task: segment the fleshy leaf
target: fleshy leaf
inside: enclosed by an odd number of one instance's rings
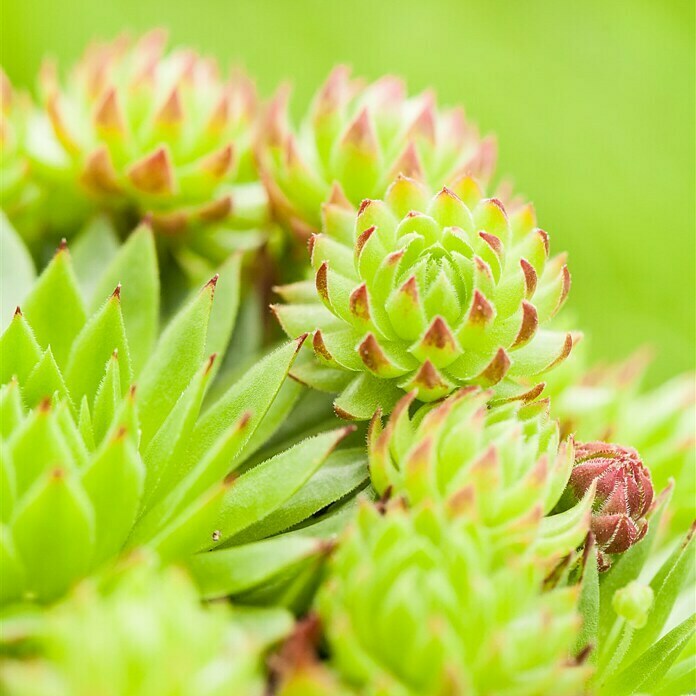
[[[128,342],[133,373],[138,375],[151,352],[158,333],[160,291],[156,249],[152,232],[148,226],[141,224],[129,237],[103,273],[95,289],[92,302],[92,311],[98,310],[103,300],[116,286],[121,285],[121,309]]]
[[[322,543],[310,537],[295,536],[274,538],[236,547],[198,554],[192,557],[188,563],[188,567],[198,585],[203,597],[207,599],[248,591],[271,580],[316,553]]]
[[[215,280],[208,283],[192,300],[177,313],[162,334],[154,350],[142,371],[138,383],[143,446],[146,446],[165,420],[167,416],[203,361],[209,320],[215,287]]]
[[[71,265],[69,253],[66,246],[61,245],[47,267],[38,279],[24,301],[22,310],[31,326],[40,346],[45,349],[50,345],[58,365],[62,367],[66,365],[73,342],[85,323],[87,315],[78,283]]]
[[[123,545],[136,517],[144,480],[144,467],[131,439],[127,435],[124,428],[111,440],[104,443],[82,475],[82,482],[95,514],[95,555],[91,562],[98,564],[116,554]]]
[[[121,393],[125,394],[132,381],[132,374],[129,351],[121,309],[118,287],[98,312],[91,317],[78,336],[71,348],[65,375],[66,382],[75,403],[80,403],[85,394],[92,403],[104,377],[108,363],[111,359],[114,351],[118,352]]]
[[[310,438],[264,462],[245,473],[236,480],[225,496],[218,524],[221,540],[225,540],[269,515],[281,505],[288,501],[317,470],[336,446],[354,428],[348,427]]]
[[[657,692],[660,681],[679,656],[687,642],[693,637],[696,630],[696,613],[670,631],[627,667],[602,685],[602,692],[614,696],[628,696],[639,693],[653,694]]]
[[[230,543],[235,545],[265,538],[286,530],[306,520],[324,508],[347,495],[362,485],[368,478],[367,462],[364,451],[359,448],[335,451],[330,455],[324,464],[291,498],[268,517],[254,524],[230,539]]]
[[[17,510],[13,525],[13,534],[18,554],[26,570],[28,589],[43,600],[50,599],[66,590],[71,581],[85,572],[93,553],[94,543],[94,521],[89,502],[74,474],[58,468],[47,473],[24,499],[21,507]],[[55,539],[60,539],[61,543],[57,544]],[[50,529],[51,535],[44,533]]]

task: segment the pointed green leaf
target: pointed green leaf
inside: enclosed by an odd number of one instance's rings
[[[144,483],[145,472],[143,464],[137,451],[125,430],[120,430],[115,437],[104,443],[95,455],[89,466],[82,474],[82,483],[94,511],[95,531],[95,554],[92,562],[96,565],[117,553],[123,546],[137,515]]]
[[[72,460],[77,468],[81,468],[88,463],[89,453],[81,434],[74,420],[72,407],[66,400],[55,404],[55,419],[64,441],[70,452]]]
[[[320,551],[324,543],[308,537],[286,537],[282,536],[237,547],[196,554],[188,561],[187,565],[200,589],[203,598],[210,599],[248,591],[268,582]]]
[[[34,264],[28,251],[17,233],[9,222],[5,214],[0,210],[0,262],[0,326],[4,326],[9,322],[16,307],[21,304],[31,288],[35,278],[35,271]]]
[[[114,351],[106,366],[106,371],[97,391],[94,402],[92,425],[93,429],[93,436],[96,442],[100,442],[112,424],[122,397],[118,352]]]
[[[218,524],[221,540],[225,540],[256,522],[265,518],[290,499],[323,463],[340,441],[353,430],[352,426],[310,438],[262,463],[240,476],[226,494],[223,503]]]
[[[66,246],[61,246],[24,301],[23,310],[40,346],[45,349],[50,345],[58,365],[64,367],[74,340],[84,325],[87,317],[79,286],[72,267],[69,254]]]
[[[3,384],[9,382],[11,378],[16,377],[23,384],[41,358],[41,349],[26,319],[21,312],[16,312],[9,325],[0,338],[0,379]]]
[[[81,403],[78,424],[78,428],[85,444],[85,445],[89,451],[94,451],[95,447],[94,433],[92,423],[88,400],[86,396],[84,396]]]
[[[300,384],[288,378],[282,385],[259,426],[245,446],[243,456],[245,462],[260,448],[265,445],[285,422],[293,410],[305,388]]]
[[[0,389],[0,433],[3,437],[7,437],[18,428],[24,417],[24,409],[18,383],[14,379]]]
[[[187,558],[200,549],[209,547],[217,536],[215,524],[228,484],[224,483],[213,488],[176,515],[175,519],[150,541],[145,542],[155,550],[165,562]]]
[[[203,361],[209,320],[216,281],[211,281],[185,306],[175,315],[160,337],[156,347],[139,376],[138,384],[143,446],[147,446],[172,409]]]
[[[97,311],[104,299],[117,285],[121,284],[121,308],[129,347],[133,373],[139,375],[152,350],[158,332],[160,288],[156,249],[152,230],[146,225],[141,225],[129,237],[104,272],[96,286],[92,303],[92,311]]]
[[[27,588],[41,600],[52,599],[66,590],[72,582],[86,572],[94,550],[94,521],[89,502],[75,475],[61,468],[56,468],[45,475],[23,499],[13,522],[13,534],[18,555],[26,570]]]
[[[51,399],[56,393],[59,398],[69,400],[69,396],[65,382],[53,356],[50,346],[43,355],[27,378],[23,386],[22,391],[26,405],[31,408],[35,407],[43,400],[47,398]]]
[[[368,478],[367,459],[363,448],[352,448],[331,453],[322,467],[285,503],[270,516],[252,525],[231,539],[230,543],[236,545],[266,538],[287,530],[302,522],[336,501],[343,498],[364,484]]]
[[[245,426],[245,437],[235,450],[229,452],[229,459],[222,463],[222,470],[210,471],[203,476],[199,485],[202,491],[230,471],[234,460],[262,422],[278,393],[287,375],[302,341],[291,342],[277,349],[258,362],[222,397],[206,411],[195,428],[187,456],[193,462],[200,462],[207,451],[212,449],[218,439],[225,438],[231,424],[239,423],[245,413],[251,414]]]
[[[657,692],[661,680],[678,657],[686,644],[693,637],[696,630],[696,613],[670,631],[632,663],[622,671],[611,678],[602,686],[602,693],[613,696],[629,696],[640,693],[653,694]]]
[[[600,608],[599,578],[596,547],[593,542],[590,548],[585,550],[583,558],[583,567],[580,597],[578,603],[578,610],[582,618],[583,623],[581,631],[576,643],[576,651],[579,652],[588,646],[592,646],[591,660],[595,658],[598,647],[598,632]]]
[[[17,491],[19,498],[40,477],[52,467],[60,466],[74,470],[75,464],[70,449],[62,434],[50,403],[45,402],[40,407],[32,411],[23,423],[12,435],[8,443],[9,453],[15,468]]]
[[[237,254],[230,257],[220,268],[208,330],[205,350],[205,354],[215,354],[224,355],[229,343],[239,307],[239,278],[241,259],[241,255]],[[219,364],[213,367],[214,373],[219,368]]]
[[[143,512],[148,510],[170,492],[184,477],[187,472],[184,454],[197,419],[206,389],[211,377],[213,358],[205,361],[177,402],[167,418],[147,447],[144,457],[147,475],[143,500]]]
[[[79,403],[85,394],[92,404],[103,378],[114,351],[118,351],[121,393],[125,394],[132,381],[132,374],[128,347],[121,310],[118,287],[98,312],[92,316],[75,341],[70,354],[65,372],[65,379],[74,402]]]

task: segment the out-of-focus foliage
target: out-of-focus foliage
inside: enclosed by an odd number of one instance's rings
[[[501,174],[513,174],[522,192],[535,201],[554,237],[555,248],[570,251],[574,286],[570,304],[578,310],[579,324],[593,333],[593,355],[616,359],[647,341],[657,347],[658,357],[651,372],[652,379],[668,377],[694,365],[694,191],[694,4],[680,0],[635,3],[628,0],[590,0],[582,6],[543,0],[522,3],[440,0],[425,3],[301,0],[172,3],[162,0],[5,2],[0,30],[0,60],[16,87],[32,87],[42,57],[49,52],[62,61],[74,61],[93,38],[109,39],[125,28],[139,32],[164,23],[171,31],[172,44],[188,44],[221,60],[242,63],[258,79],[261,93],[268,96],[284,78],[295,83],[292,108],[298,117],[331,68],[339,62],[353,65],[355,73],[374,80],[387,72],[405,76],[412,93],[434,86],[442,105],[463,104],[482,131],[498,134]]]

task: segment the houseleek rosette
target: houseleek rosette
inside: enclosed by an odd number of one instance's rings
[[[40,215],[42,224],[64,220],[57,231],[67,237],[95,207],[115,214],[125,233],[133,223],[148,215],[155,230],[188,240],[187,231],[219,227],[253,227],[265,219],[265,196],[256,175],[252,154],[256,100],[253,84],[241,72],[223,78],[215,62],[186,48],[167,52],[164,31],[154,31],[133,42],[126,38],[90,46],[63,82],[54,64],[46,63],[40,75],[42,110],[30,123],[27,143],[34,178],[44,185],[46,204],[53,206],[52,216]]]
[[[607,569],[611,562],[611,555],[622,553],[642,539],[648,531],[647,515],[651,509],[654,497],[653,485],[649,473],[635,449],[605,442],[592,442],[578,445],[575,452],[575,461],[568,485],[568,496],[574,500],[583,498],[591,486],[595,488],[591,528],[597,543],[600,568]]]
[[[525,404],[514,402],[490,409],[487,404],[491,394],[476,388],[460,390],[436,406],[423,405],[411,416],[408,411],[415,395],[409,394],[400,401],[384,429],[378,416],[373,419],[368,440],[370,476],[374,487],[380,496],[403,497],[410,507],[432,501],[451,514],[463,516],[487,530],[492,553],[511,554],[533,547],[539,555],[557,559],[582,544],[588,529],[594,489],[583,491],[575,506],[560,514],[551,515],[566,487],[573,467],[574,446],[572,441],[559,442],[558,424],[549,418],[547,400]]]
[[[304,586],[311,586],[328,546],[310,535],[284,542],[281,537],[265,539],[307,519],[327,504],[325,484],[322,496],[306,495],[298,508],[293,497],[312,479],[348,429],[340,428],[305,439],[252,466],[245,463],[283,421],[299,396],[299,386],[284,381],[302,340],[278,347],[209,402],[206,397],[230,338],[237,309],[239,256],[232,257],[214,278],[188,300],[159,332],[159,282],[153,232],[144,225],[100,269],[77,253],[75,263],[64,243],[37,280],[16,278],[15,292],[25,296],[0,339],[1,486],[2,506],[0,585],[2,602],[52,600],[63,594],[76,580],[116,558],[123,550],[144,545],[157,551],[164,561],[191,559],[194,554],[225,545],[224,551],[210,553],[197,577],[204,595],[251,593],[271,582],[274,590],[258,602],[300,603]],[[9,226],[2,225],[3,239],[18,239]],[[22,248],[8,243],[8,252]]]
[[[509,215],[499,200],[486,198],[473,179],[465,177],[431,197],[423,185],[402,175],[389,186],[383,200],[365,199],[357,212],[341,196],[333,195],[324,207],[323,231],[309,240],[315,279],[281,287],[278,291],[287,303],[273,307],[285,331],[290,337],[310,332],[316,360],[297,365],[293,376],[313,387],[342,392],[335,401],[336,411],[351,418],[369,418],[378,407],[388,413],[404,391],[415,391],[419,400],[429,402],[442,398],[463,385],[495,386],[496,399],[532,398],[541,392],[540,377],[567,357],[574,343],[571,334],[542,328],[564,304],[571,281],[564,254],[549,258],[549,234],[538,228],[532,206],[522,206]]]
[[[572,655],[581,619],[576,612],[577,588],[544,589],[545,568],[529,553],[511,555],[504,563],[494,559],[486,532],[461,518],[447,519],[437,507],[427,504],[409,512],[391,504],[383,515],[374,507],[364,506],[332,561],[330,575],[317,601],[328,637],[331,665],[363,694],[397,695],[493,694],[512,693],[524,695],[581,693],[588,672]]]
[[[191,582],[179,568],[159,570],[150,561],[129,559],[117,572],[83,582],[65,601],[45,612],[27,636],[33,639],[32,649],[20,659],[5,659],[0,670],[0,683],[8,696],[130,696],[262,696],[265,692],[265,675],[262,667],[265,648],[288,632],[292,625],[292,617],[281,608],[241,612],[221,604],[203,607]]]
[[[388,76],[368,85],[358,79],[351,79],[349,70],[342,65],[333,70],[314,98],[311,106],[297,130],[291,125],[287,109],[288,91],[282,88],[269,108],[262,132],[260,155],[261,170],[275,216],[300,240],[305,240],[320,227],[320,209],[334,184],[355,207],[364,199],[380,196],[391,181],[400,174],[416,178],[433,187],[452,182],[465,174],[473,174],[482,181],[487,181],[495,167],[496,147],[492,139],[480,139],[476,128],[466,120],[463,109],[439,109],[431,91],[410,98],[401,79]]]

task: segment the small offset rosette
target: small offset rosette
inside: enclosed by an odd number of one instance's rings
[[[649,471],[644,465],[637,451],[632,448],[604,442],[592,442],[577,445],[575,463],[567,488],[575,498],[581,498],[592,485],[597,485],[593,507],[591,527],[598,546],[600,567],[607,570],[611,564],[611,555],[624,552],[643,538],[648,530],[647,515],[653,503],[654,491]]]

